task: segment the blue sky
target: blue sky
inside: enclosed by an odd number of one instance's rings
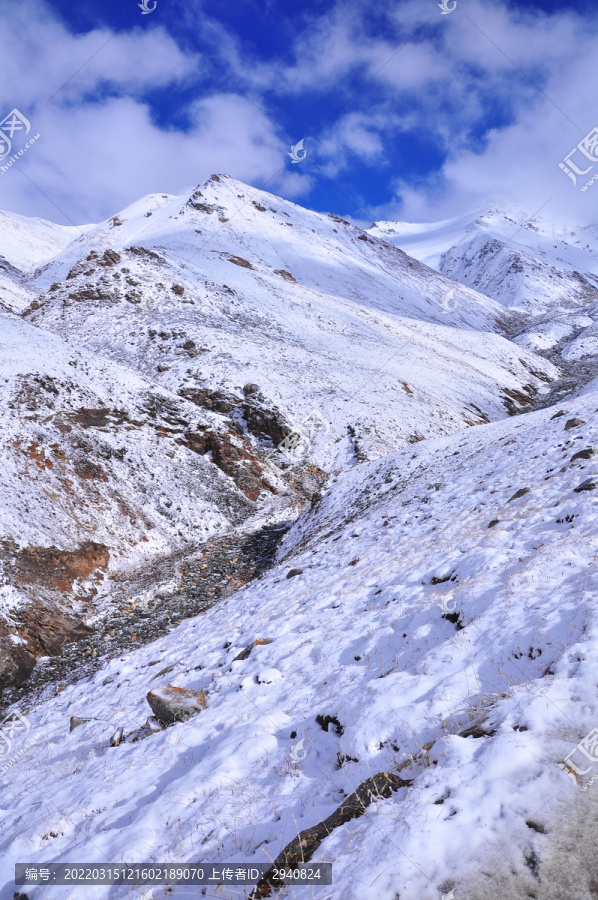
[[[542,207],[556,216],[592,221],[591,194],[578,193],[557,164],[598,122],[592,74],[598,49],[598,11],[585,0],[564,5],[548,0],[513,4],[488,0],[458,0],[452,12],[442,16],[437,0],[306,2],[252,0],[158,0],[155,11],[143,16],[135,0],[50,0],[3,0],[0,16],[3,57],[0,61],[0,93],[4,115],[17,107],[41,138],[0,175],[0,207],[65,223],[99,221],[148,192],[183,192],[218,170],[313,208],[368,222],[377,218],[434,220],[498,205],[533,213]],[[304,137],[307,157],[293,165],[287,151]],[[15,151],[23,147],[17,134]]]

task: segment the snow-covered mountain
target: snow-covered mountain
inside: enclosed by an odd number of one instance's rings
[[[0,510],[0,672],[11,732],[0,744],[1,807],[0,900],[22,891],[29,899],[75,900],[82,887],[14,884],[14,862],[255,862],[333,861],[332,886],[277,888],[268,876],[256,887],[83,887],[88,898],[224,896],[386,900],[592,897],[597,878],[589,829],[596,801],[587,780],[558,766],[598,724],[596,631],[597,403],[591,336],[597,314],[591,229],[576,233],[498,213],[425,226],[379,223],[369,232],[218,175],[183,196],[148,196],[105,222],[72,230],[6,214],[0,230],[2,460]],[[574,341],[584,340],[582,356],[568,361]]]
[[[238,403],[244,382],[257,383],[270,404],[278,406],[290,421],[300,422],[314,410],[327,422],[314,446],[314,460],[328,470],[352,457],[357,442],[361,456],[371,459],[425,436],[446,434],[467,424],[500,418],[512,407],[524,408],[544,383],[556,377],[556,369],[504,339],[502,333],[516,328],[520,319],[489,299],[450,280],[338,218],[314,213],[220,175],[187,197],[149,197],[82,236],[34,275],[31,285],[40,292],[26,320],[67,337],[76,332],[78,344],[143,373],[173,391],[194,395],[215,386]]]
[[[367,232],[402,249],[445,275],[484,293],[511,309],[518,309],[534,316],[547,313],[567,312],[598,303],[598,227],[582,226],[572,230],[541,219],[492,210],[485,213],[428,224],[417,224],[394,222],[378,222]]]
[[[378,222],[367,232],[402,249],[443,274],[486,294],[510,310],[525,313],[529,321],[514,339],[518,345],[541,353],[564,370],[564,393],[569,393],[576,382],[587,382],[592,375],[597,376],[598,332],[594,321],[598,313],[598,226],[565,227],[548,220],[492,210],[484,214],[465,216],[430,224],[420,223]]]

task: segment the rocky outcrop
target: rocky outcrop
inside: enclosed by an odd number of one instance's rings
[[[76,608],[82,603],[88,604],[96,595],[109,563],[109,549],[99,543],[88,541],[71,551],[50,547],[31,546],[20,549],[14,541],[6,539],[0,541],[0,562],[2,566],[4,584],[15,589],[26,601],[17,609],[0,621],[0,689],[20,682],[31,673],[38,657],[58,655],[65,644],[91,634],[91,629],[84,625]]]
[[[276,495],[277,489],[263,476],[263,469],[257,456],[250,451],[249,444],[233,432],[217,433],[207,429],[200,432],[187,432],[176,442],[201,455],[211,453],[212,462],[227,475],[231,477],[239,489],[252,501],[256,501],[263,489]]]
[[[55,547],[26,547],[21,550],[14,541],[6,539],[0,541],[0,559],[9,564],[7,571],[16,585],[36,585],[52,591],[67,592],[72,591],[75,582],[87,580],[93,573],[98,584],[109,563],[109,550],[101,544],[91,541],[87,541],[73,551],[61,550]],[[88,599],[87,595],[77,599]]]

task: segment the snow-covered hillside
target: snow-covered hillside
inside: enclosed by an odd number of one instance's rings
[[[40,653],[56,652],[65,637],[76,632],[92,611],[90,601],[109,590],[111,577],[220,533],[259,514],[262,520],[273,513],[273,497],[277,494],[276,515],[285,510],[287,487],[273,471],[264,471],[264,458],[253,438],[239,436],[223,413],[202,409],[109,360],[92,356],[57,337],[11,316],[0,317],[2,442],[0,448],[0,564],[2,572],[0,635],[0,682],[4,684],[26,673]]]
[[[598,229],[594,226],[565,227],[543,218],[530,219],[523,214],[510,214],[494,210],[484,214],[462,217],[431,224],[414,224],[395,222],[377,222],[368,233],[401,248],[442,273],[488,295],[511,311],[525,313],[529,321],[512,337],[517,345],[540,353],[561,368],[564,375],[562,392],[566,395],[598,374],[596,320],[598,313]]]
[[[332,886],[274,888],[268,878],[256,888],[21,886],[28,900],[266,896],[329,900],[483,900],[487,897],[591,900],[598,878],[586,823],[596,816],[593,788],[558,766],[597,725],[596,581],[598,469],[598,394],[595,364],[598,318],[598,236],[497,212],[424,226],[382,222],[366,233],[335,216],[319,214],[217,174],[195,191],[147,196],[103,223],[73,229],[3,213],[0,222],[0,687],[14,726],[7,741],[0,722],[0,900],[13,900],[15,862],[260,862],[296,858],[333,861]],[[171,724],[169,702],[195,714]]]
[[[411,784],[330,833],[313,858],[333,861],[334,884],[326,890],[294,887],[280,896],[390,899],[436,898],[453,887],[457,898],[510,897],[590,898],[594,861],[560,872],[562,823],[574,825],[580,791],[557,765],[598,722],[595,580],[596,536],[596,465],[579,453],[597,441],[596,393],[559,412],[544,411],[410,447],[379,461],[356,466],[334,480],[323,500],[300,520],[288,538],[278,566],[261,579],[147,648],[110,661],[93,677],[30,709],[31,736],[43,736],[43,755],[35,742],[11,769],[3,790],[5,814],[2,872],[8,898],[13,860],[269,861],[298,833],[328,817],[365,779],[378,772],[397,772]],[[108,747],[110,735],[121,725],[127,735],[142,725],[150,711],[144,695],[165,680],[155,673],[166,667],[171,684],[203,692],[208,707],[194,718],[131,743]],[[43,897],[75,898],[81,889],[45,887]],[[189,889],[151,889],[152,898],[194,896]],[[110,888],[86,888],[87,898],[116,897]],[[69,716],[96,717],[67,734]],[[258,641],[245,659],[234,661],[242,649]],[[234,896],[222,888],[201,896]],[[117,896],[138,896],[132,887]]]
[[[395,222],[377,222],[368,233],[401,248],[445,275],[486,294],[505,306],[537,316],[549,311],[554,316],[557,311],[566,312],[576,310],[589,303],[598,304],[598,229],[593,226],[580,226],[574,230],[556,225],[549,220],[492,210],[484,214],[460,217],[431,224],[414,224]]]

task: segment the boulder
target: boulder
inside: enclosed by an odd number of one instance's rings
[[[86,718],[75,716],[70,716],[70,725],[69,732],[72,732],[75,728],[88,722],[93,720],[90,718]]]
[[[578,459],[582,459],[586,460],[591,458],[596,455],[596,448],[592,447],[588,447],[590,448],[585,448],[575,453],[571,458],[571,462],[572,462]]]
[[[157,720],[164,725],[168,725],[187,720],[206,708],[205,692],[193,690],[168,685],[148,691],[147,700]]]

